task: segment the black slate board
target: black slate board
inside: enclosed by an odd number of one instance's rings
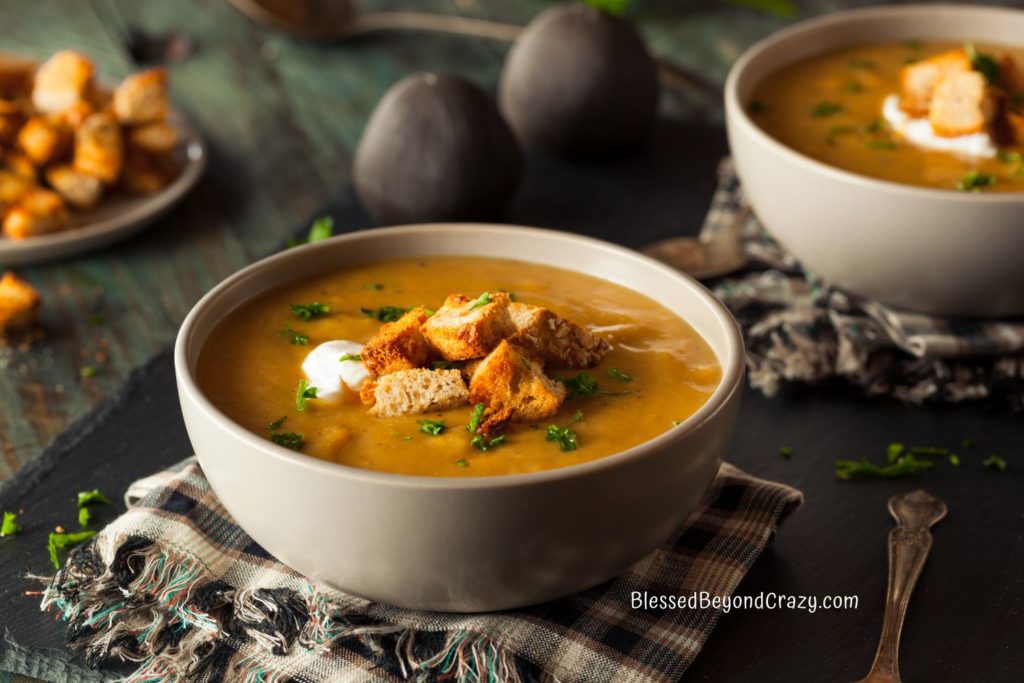
[[[736,612],[725,615],[685,679],[695,681],[853,681],[867,671],[880,627],[886,577],[886,536],[892,525],[884,505],[891,494],[922,487],[947,500],[951,514],[936,528],[932,555],[911,602],[903,643],[903,674],[907,681],[1018,681],[1024,668],[1020,638],[1024,630],[1024,462],[1024,424],[1019,417],[972,407],[913,408],[886,401],[866,401],[839,389],[789,391],[770,400],[748,390],[729,460],[752,473],[796,485],[806,493],[806,506],[790,518],[741,586],[741,594],[857,595],[858,609],[809,613],[787,610]],[[121,395],[75,425],[0,490],[0,509],[25,509],[23,535],[0,543],[0,621],[8,642],[0,641],[0,664],[11,660],[13,642],[39,677],[70,661],[72,667],[59,680],[78,680],[80,660],[63,649],[60,625],[37,610],[37,598],[22,593],[33,586],[15,578],[28,572],[47,573],[46,534],[55,524],[73,525],[73,501],[77,490],[98,485],[108,492],[122,492],[129,482],[190,454],[176,398],[170,354],[165,351],[136,372]],[[531,158],[529,177],[504,221],[564,228],[635,246],[666,236],[697,231],[713,189],[715,164],[726,148],[721,130],[663,123],[648,154],[628,160],[581,165]],[[958,468],[943,466],[908,481],[848,483],[834,479],[833,459],[881,453],[890,441],[958,447],[965,437],[978,440]],[[328,211],[343,230],[369,227],[370,223],[347,191]],[[980,460],[995,451],[1011,462],[1009,471],[998,473],[980,467]],[[778,456],[781,445],[796,451],[789,461]],[[116,515],[123,507],[119,501],[106,515]]]

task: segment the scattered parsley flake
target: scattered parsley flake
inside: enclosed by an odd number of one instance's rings
[[[78,512],[78,520],[79,526],[84,527],[88,526],[92,520],[93,516],[90,508],[86,507],[82,507]]]
[[[455,462],[456,466],[460,467],[461,468],[468,468],[469,464],[467,460],[465,459],[461,459]]]
[[[959,466],[961,463],[960,457],[956,453],[951,453],[948,457],[949,462],[953,466]]]
[[[291,312],[302,321],[309,321],[316,317],[328,314],[331,310],[329,305],[319,302],[314,302],[307,304],[291,304]]]
[[[98,489],[94,489],[90,491],[80,491],[77,495],[77,507],[81,509],[88,506],[101,504],[106,505],[111,504],[112,501],[108,498]]]
[[[606,373],[611,377],[619,381],[624,382],[632,382],[635,378],[616,368],[609,368]]]
[[[1000,65],[997,59],[989,54],[977,52],[974,45],[969,42],[964,45],[964,49],[971,63],[973,69],[983,75],[990,84],[996,84],[998,80],[1000,72]]]
[[[318,388],[310,385],[306,379],[300,379],[299,381],[295,399],[295,407],[298,412],[305,412],[307,408],[307,400],[317,398],[317,394]]]
[[[567,400],[583,395],[591,395],[599,392],[599,386],[597,380],[590,373],[583,371],[572,377],[562,377],[556,378],[559,382],[563,383],[568,391],[567,396]]]
[[[920,460],[910,453],[906,453],[891,463],[881,466],[872,463],[865,458],[859,461],[853,460],[835,460],[837,478],[848,480],[858,478],[895,478],[907,476],[933,468],[934,462],[926,460]]]
[[[16,523],[17,514],[14,512],[4,511],[2,519],[2,523],[0,523],[0,537],[5,537],[15,535],[21,531],[21,526]]]
[[[458,363],[452,361],[442,360],[438,360],[431,363],[431,368],[434,370],[443,370],[456,369],[460,366]]]
[[[843,111],[843,106],[840,104],[828,101],[823,101],[811,108],[810,113],[813,118],[824,118],[832,116]]]
[[[728,3],[738,7],[752,10],[771,15],[783,19],[789,19],[794,17],[799,13],[799,9],[796,3],[791,0],[727,0]]]
[[[975,170],[971,170],[961,178],[956,187],[957,190],[964,192],[971,192],[976,193],[981,192],[984,188],[996,185],[997,181],[995,176]]]
[[[574,430],[571,429],[571,426],[581,421],[583,416],[582,411],[578,410],[563,428],[553,424],[548,426],[545,440],[558,443],[560,449],[564,452],[572,451],[578,449],[578,437]]]
[[[376,309],[362,307],[360,310],[363,314],[380,322],[395,322],[412,309],[408,307],[387,306],[383,306]]]
[[[346,353],[339,357],[339,362],[352,361],[361,361],[361,354],[352,354]]]
[[[79,545],[91,539],[96,536],[97,532],[90,530],[73,533],[60,533],[50,532],[48,539],[48,550],[51,561],[55,569],[60,570],[60,565],[57,551]]]
[[[889,464],[894,463],[898,458],[904,454],[905,446],[901,443],[891,443],[886,447],[887,461]]]
[[[334,228],[334,221],[332,216],[321,216],[314,220],[306,237],[289,240],[287,244],[288,248],[316,242],[329,238],[333,236]]]
[[[779,449],[779,453],[781,457],[787,460],[791,458],[794,453],[794,448],[786,446]]]
[[[282,416],[274,421],[267,424],[266,429],[272,432],[280,429],[284,424],[287,420],[287,416]]]
[[[475,300],[472,303],[469,310],[475,310],[475,309],[486,305],[492,303],[492,298],[489,292],[485,291]]]
[[[482,435],[478,434],[471,440],[470,445],[481,451],[486,451],[504,443],[506,439],[505,435],[501,435],[488,440]]]
[[[609,15],[616,16],[621,16],[625,14],[629,7],[631,0],[584,0],[586,4]]]
[[[309,337],[296,331],[289,327],[277,333],[281,336],[284,336],[288,338],[290,344],[300,346],[306,346],[309,342]]]
[[[89,365],[87,366],[83,366],[80,370],[80,376],[83,378],[91,378],[97,375],[99,369],[95,366]]]
[[[431,436],[437,436],[441,434],[446,430],[446,426],[443,420],[428,420],[418,420],[417,422],[420,426],[420,431]]]
[[[677,419],[671,421],[673,422],[671,423],[673,427],[677,427],[681,425],[684,421]]]
[[[295,451],[300,451],[304,444],[304,439],[303,435],[292,432],[285,432],[283,433],[275,433],[271,435],[271,441],[276,444]]]
[[[1001,162],[1009,164],[1019,164],[1024,163],[1024,156],[1020,152],[1012,151],[1000,151],[997,156]]]
[[[484,403],[478,403],[474,405],[469,422],[467,425],[467,430],[471,433],[476,433],[479,428],[482,421],[486,406]]]
[[[839,136],[856,133],[858,129],[854,126],[846,125],[837,125],[830,128],[827,134],[826,139],[827,144],[834,146],[837,144],[837,140]]]
[[[863,86],[858,82],[854,80],[850,80],[844,87],[844,91],[852,93],[858,93],[863,91]]]
[[[379,291],[384,289],[384,285],[379,282],[372,282],[370,283],[366,283],[362,288],[375,291]]]
[[[994,454],[992,454],[981,463],[984,466],[1001,472],[1006,470],[1008,466],[1007,462],[999,456]]]
[[[880,150],[895,150],[899,149],[899,145],[895,141],[889,140],[869,140],[865,142],[866,148]]]

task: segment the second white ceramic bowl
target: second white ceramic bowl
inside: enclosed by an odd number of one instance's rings
[[[350,234],[277,254],[244,269],[216,287],[196,305],[181,327],[175,350],[176,378],[187,429],[203,470],[226,509],[261,546],[294,569],[356,595],[409,608],[452,611],[488,611],[532,604],[571,594],[609,579],[657,548],[689,516],[715,476],[734,425],[741,395],[744,360],[740,332],[726,308],[697,282],[634,252],[592,239],[552,231],[484,225],[435,225],[381,229]],[[441,255],[512,258],[594,274],[644,293],[687,320],[711,346],[722,366],[722,382],[706,404],[678,427],[627,451],[580,465],[538,473],[480,478],[431,478],[366,471],[323,461],[282,448],[232,422],[205,397],[193,377],[199,353],[214,327],[233,309],[267,290],[296,279],[382,259]]]
[[[734,66],[726,83],[725,100],[729,142],[743,186],[755,211],[770,232],[810,268],[830,282],[853,293],[899,307],[942,315],[1001,316],[1024,314],[1024,193],[976,194],[915,187],[864,177],[823,164],[788,148],[760,129],[745,111],[755,87],[766,76],[784,66],[830,50],[866,43],[916,39],[1024,45],[1024,10],[944,4],[869,8],[837,13],[798,24],[751,47]]]

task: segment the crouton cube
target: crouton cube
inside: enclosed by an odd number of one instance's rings
[[[936,88],[932,99],[929,120],[936,134],[945,137],[952,137],[985,131],[997,111],[993,94],[984,76],[980,73],[974,71],[965,73],[951,73],[940,81]]]
[[[89,116],[75,132],[73,167],[79,172],[94,176],[108,184],[112,184],[119,178],[124,162],[124,154],[122,134],[118,122],[108,113],[97,113]]]
[[[134,194],[149,194],[159,191],[171,183],[178,174],[179,166],[171,154],[157,154],[146,152],[137,148],[129,147],[126,151],[125,159],[120,180],[120,188]]]
[[[103,190],[103,184],[98,178],[80,172],[67,165],[50,167],[46,172],[46,178],[51,187],[69,204],[80,209],[87,209],[95,205],[101,197]]]
[[[373,390],[373,405],[369,412],[375,416],[388,417],[446,409],[467,403],[469,392],[459,370],[431,370],[419,368],[390,373],[377,379]]]
[[[575,323],[560,317],[546,308],[515,302],[508,307],[516,331],[509,340],[529,350],[550,363],[567,368],[580,369],[595,366],[612,348],[606,340]]]
[[[128,134],[128,142],[130,146],[147,152],[161,154],[169,154],[174,150],[178,142],[178,134],[176,128],[165,122],[155,122],[132,128]]]
[[[36,169],[30,159],[23,155],[11,152],[3,155],[3,169],[13,174],[32,184],[36,184],[38,180]]]
[[[428,317],[425,309],[418,307],[408,312],[396,321],[382,325],[376,335],[367,342],[360,353],[361,360],[372,376],[377,377],[424,366],[430,358],[431,350],[420,330],[421,326]]]
[[[1024,94],[1024,65],[1016,58],[1011,54],[1003,54],[1000,59],[1000,68],[998,74],[998,84],[1003,88],[1012,96]]]
[[[941,80],[951,73],[968,73],[972,71],[971,61],[963,49],[954,49],[905,66],[901,69],[900,78],[901,89],[900,96],[900,107],[913,117],[923,117],[929,114],[935,90]]]
[[[112,103],[113,110],[118,120],[125,124],[132,125],[142,124],[161,120],[166,117],[169,107],[169,98],[167,90],[167,72],[163,69],[150,69],[127,77],[114,91]]]
[[[20,176],[7,170],[0,170],[0,214],[7,207],[15,203],[23,196],[34,187],[34,184]]]
[[[33,163],[38,166],[49,164],[61,156],[70,148],[71,138],[70,130],[62,126],[56,121],[48,117],[38,116],[32,116],[24,125],[19,132],[17,138],[17,143],[20,148]]]
[[[1004,115],[1005,133],[1010,143],[1019,145],[1024,144],[1024,114],[1019,113],[1012,111],[1006,111]]]
[[[24,122],[22,115],[19,113],[0,113],[0,145],[11,145],[16,142],[17,136]]]
[[[563,383],[551,379],[544,374],[540,361],[524,348],[503,340],[480,364],[473,375],[470,384],[469,399],[471,403],[482,403],[486,405],[489,413],[485,418],[485,432],[492,432],[505,420],[516,422],[534,422],[554,415],[566,397],[566,389]]]
[[[436,313],[425,322],[422,328],[425,339],[445,360],[454,361],[482,358],[497,346],[499,342],[513,332],[514,328],[508,311],[509,299],[506,293],[485,293],[474,300],[458,294],[450,295]]]
[[[87,98],[92,85],[94,74],[94,66],[88,58],[80,53],[70,50],[65,50],[55,54],[40,66],[35,75],[32,97],[32,102],[37,110],[46,114],[56,114]]]
[[[6,272],[0,280],[0,331],[5,332],[30,326],[35,323],[41,303],[41,298],[38,292],[28,283],[10,272]]]
[[[70,219],[65,205],[60,196],[54,192],[42,189],[32,189],[25,193],[8,211],[2,224],[3,233],[8,237],[16,240],[59,231],[69,228]]]
[[[81,126],[88,117],[97,112],[97,108],[87,101],[80,101],[58,114],[54,117],[59,124],[72,131]]]

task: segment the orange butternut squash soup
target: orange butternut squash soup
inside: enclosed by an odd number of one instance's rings
[[[839,50],[794,63],[768,77],[756,87],[748,108],[752,118],[768,133],[791,148],[824,163],[867,176],[905,184],[970,192],[1024,192],[1024,50],[1018,47],[910,41],[902,43],[871,44]]]
[[[259,296],[231,313],[213,330],[200,355],[196,376],[204,393],[228,417],[256,434],[318,458],[370,470],[430,476],[486,476],[547,470],[585,462],[630,448],[673,428],[703,405],[721,381],[721,371],[712,349],[685,321],[637,291],[581,274],[512,260],[447,257],[384,261],[300,281]]]

